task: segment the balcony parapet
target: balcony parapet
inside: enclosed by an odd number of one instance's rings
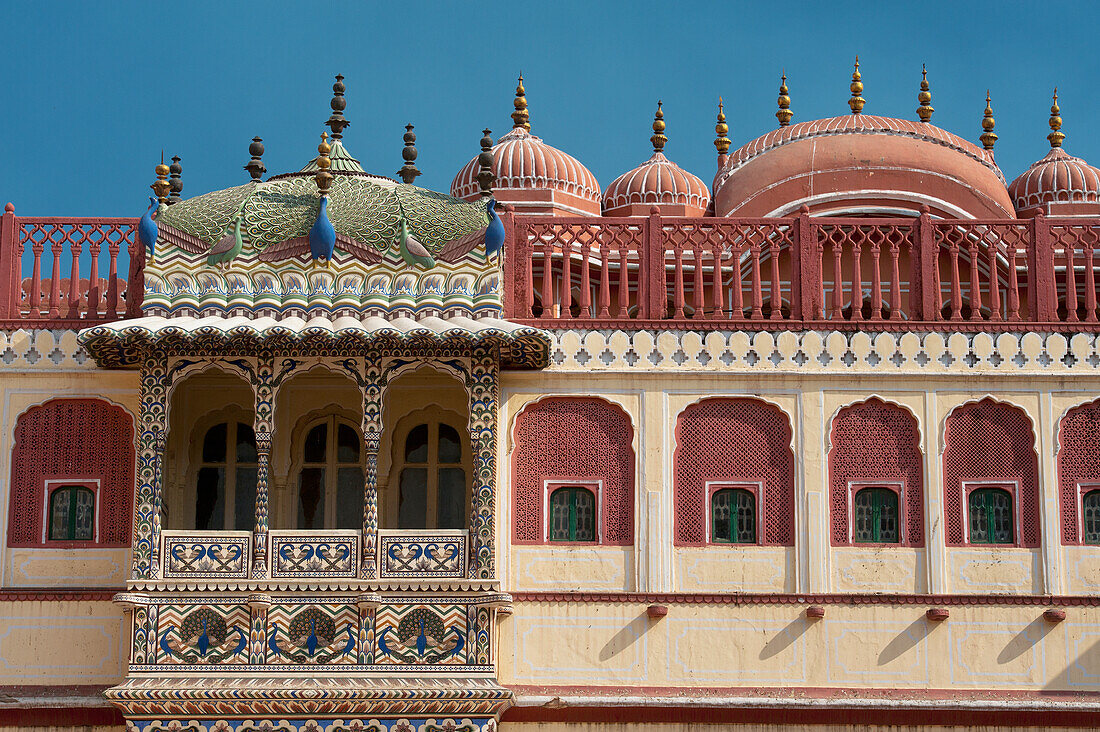
[[[489,581],[468,582],[469,535],[467,530],[413,530],[383,529],[378,532],[377,559],[380,570],[378,581],[360,581],[362,533],[357,530],[270,530],[264,575],[254,576],[255,567],[250,565],[252,533],[243,531],[163,531],[160,550],[161,581],[133,581],[132,586],[148,588],[184,587],[197,583],[204,587],[264,588],[317,587],[331,586],[335,588],[374,587],[390,590],[494,591],[498,583]]]

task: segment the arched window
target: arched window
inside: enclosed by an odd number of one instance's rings
[[[1014,522],[1012,496],[1008,491],[1000,488],[981,488],[971,492],[968,498],[969,528],[969,540],[971,544],[1012,544],[1014,540]]]
[[[854,523],[853,539],[858,543],[899,543],[899,510],[898,493],[887,488],[872,487],[859,490],[855,495],[853,501]]]
[[[1095,507],[1100,496],[1094,495],[1091,504],[1085,500],[1097,488],[1100,479],[1100,399],[1069,410],[1061,420],[1056,451],[1060,491],[1060,505],[1062,542],[1066,544],[1089,543],[1095,544],[1100,543],[1100,516]],[[1090,533],[1088,507],[1094,506],[1091,516],[1092,528]]]
[[[195,530],[252,530],[254,523],[257,474],[257,454],[254,431],[250,425],[236,420],[217,424],[207,430],[203,439],[201,461],[196,478],[195,515]]]
[[[846,546],[855,543],[890,543],[918,547],[924,544],[924,461],[920,446],[920,431],[916,418],[904,407],[873,398],[844,407],[834,417],[830,435],[829,464],[831,541],[834,546]],[[865,492],[869,490],[885,490],[882,494]]]
[[[720,489],[711,496],[711,541],[715,543],[756,543],[756,503],[754,493],[744,489]]]
[[[1013,544],[1023,547],[1039,547],[1041,538],[1038,461],[1031,421],[1027,414],[1018,407],[986,398],[980,401],[959,406],[948,415],[945,424],[943,463],[943,487],[945,538],[947,546],[964,546],[969,543]],[[1007,514],[992,504],[979,506],[984,515],[1001,515],[999,536],[988,523],[981,527],[974,525],[978,518],[970,510],[971,493],[995,487],[1007,491]],[[1004,496],[991,500],[1004,502]]]
[[[709,543],[733,541],[769,546],[794,546],[794,485],[795,463],[791,445],[792,434],[789,417],[777,407],[759,400],[744,398],[709,398],[685,407],[676,420],[676,446],[673,457],[674,503],[674,543],[679,546],[704,546]],[[753,509],[752,538],[725,539],[717,526],[713,488],[729,489],[752,485]],[[731,512],[730,522],[736,518]]]
[[[365,477],[363,471],[361,441],[357,429],[347,421],[333,415],[314,423],[308,427],[299,454],[301,460],[297,483],[298,487],[296,506],[298,528],[305,529],[338,528],[343,529],[356,529],[362,526]]]
[[[596,531],[596,499],[593,491],[581,486],[567,486],[555,489],[550,497],[550,540],[564,542],[593,542],[597,540]]]
[[[1083,543],[1088,544],[1100,544],[1100,490],[1091,490],[1084,495],[1082,503],[1083,513]]]
[[[413,426],[405,437],[402,466],[399,473],[399,485],[398,528],[405,529],[437,528],[442,529],[461,529],[466,527],[467,488],[466,473],[463,463],[462,441],[457,429],[444,422],[433,420]]]
[[[49,515],[48,536],[49,540],[76,541],[90,541],[94,539],[95,514],[95,497],[92,490],[82,485],[63,485],[51,490],[49,497]]]

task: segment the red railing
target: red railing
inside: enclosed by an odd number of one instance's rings
[[[516,216],[509,210],[502,217],[509,235],[503,282],[506,318],[544,327],[754,328],[778,329],[829,328],[874,330],[945,327],[968,330],[1049,329],[1100,331],[1100,300],[1096,270],[1100,253],[1100,219],[940,220],[925,214],[916,218],[811,218],[806,212],[791,218],[739,219],[646,217],[606,218]],[[143,257],[135,245],[136,218],[17,217],[9,203],[0,223],[0,328],[35,327],[78,328],[140,313]]]
[[[1055,329],[1100,330],[1096,268],[1100,245],[1100,219],[940,220],[925,214],[915,218],[812,218],[805,212],[790,218],[760,219],[666,218],[656,214],[634,218],[557,218],[503,215],[512,246],[505,273],[505,317],[544,327],[705,327],[893,329],[949,327],[966,330]]]
[[[124,263],[135,261],[136,218],[17,217],[9,203],[0,222],[0,328],[80,328],[91,324],[116,320],[125,315],[139,313],[141,287],[130,288],[127,283],[141,277],[135,272],[120,273],[120,254]],[[127,297],[132,289],[137,298]]]

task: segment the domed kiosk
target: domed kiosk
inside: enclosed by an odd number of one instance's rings
[[[523,79],[521,75],[515,94],[512,130],[500,138],[492,148],[494,183],[494,194],[498,201],[513,205],[517,214],[537,214],[567,216],[599,216],[601,191],[595,176],[582,164],[570,155],[547,144],[532,134]],[[452,180],[450,195],[464,200],[475,200],[480,194],[478,179],[479,163],[475,157],[469,161]]]

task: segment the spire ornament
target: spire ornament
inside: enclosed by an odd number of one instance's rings
[[[790,105],[791,101],[788,88],[786,82],[787,78],[784,71],[781,78],[781,83],[777,102],[779,108],[775,115],[781,128],[789,125],[794,114],[790,110]]]
[[[654,135],[650,138],[654,148],[654,153],[663,153],[663,149],[668,139],[664,132],[666,125],[663,119],[662,102],[658,99],[657,108],[652,126]]]
[[[932,97],[927,79],[926,67],[922,63],[922,79],[918,96],[919,105],[916,112],[921,122],[925,123],[929,123],[932,117],[934,110],[931,104]]]
[[[1061,147],[1066,135],[1061,132],[1062,120],[1058,103],[1057,87],[1055,87],[1053,95],[1053,101],[1050,112],[1049,125],[1051,131],[1047,137],[1052,149]]]
[[[163,159],[163,151],[161,157],[161,161],[155,168],[155,173],[158,179],[150,186],[154,192],[158,200],[159,204],[166,204],[170,188],[170,184],[168,178],[170,171],[169,166],[165,165]]]
[[[478,156],[479,172],[478,171],[477,178],[482,195],[491,195],[493,183],[495,182],[495,176],[493,172],[492,167],[494,161],[492,149],[493,142],[490,129],[486,128],[483,131],[483,136],[480,141],[481,151]]]
[[[417,147],[415,147],[416,137],[414,131],[414,126],[410,123],[406,125],[406,131],[403,137],[404,145],[402,152],[402,156],[405,164],[399,169],[398,174],[404,183],[412,185],[414,179],[422,173],[415,165],[415,161],[418,155]]]
[[[514,106],[515,111],[511,115],[514,122],[514,129],[522,128],[530,133],[531,127],[529,120],[530,116],[527,107],[527,102],[522,73],[519,74],[517,86],[515,91]]]
[[[866,100],[861,96],[864,89],[859,70],[858,54],[855,59],[854,69],[850,86],[851,96],[848,102],[850,108],[853,114],[860,114],[865,106]]]
[[[249,148],[249,152],[251,159],[243,168],[249,172],[253,182],[260,182],[262,175],[266,172],[266,168],[263,164],[261,159],[264,152],[263,139],[257,136],[253,138]]]
[[[723,109],[723,102],[721,96],[719,100],[717,120],[715,131],[717,136],[714,142],[717,151],[720,156],[728,154],[731,145],[731,141],[728,136],[729,129]]]
[[[181,159],[178,155],[171,158],[172,163],[169,167],[169,191],[168,204],[172,205],[181,201],[181,193],[183,189]]]
[[[343,130],[350,126],[350,122],[344,118],[343,112],[346,107],[346,102],[344,95],[346,88],[343,82],[344,76],[337,74],[332,88],[334,95],[330,103],[332,114],[325,124],[332,130],[332,139],[335,141],[341,139]]]
[[[314,177],[315,182],[322,197],[326,196],[333,181],[333,174],[328,170],[331,165],[331,159],[328,157],[331,151],[331,145],[327,143],[328,133],[322,133],[321,138],[321,142],[318,146],[318,156],[315,162],[320,170]]]
[[[995,121],[991,107],[991,98],[989,90],[987,88],[986,103],[982,123],[983,133],[979,136],[985,150],[992,151],[999,136],[994,133]]]

